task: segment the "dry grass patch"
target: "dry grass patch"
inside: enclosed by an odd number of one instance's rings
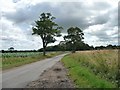
[[[65,65],[70,71],[70,73],[71,77],[75,79],[75,82],[77,82],[78,86],[82,87],[81,85],[83,85],[83,87],[100,87],[100,88],[117,87],[117,82],[116,78],[118,67],[118,50],[97,50],[93,51],[80,51],[76,53],[72,54],[71,54],[67,56],[62,60]],[[98,79],[100,78],[101,80]],[[97,83],[92,83],[95,82]],[[89,86],[86,85],[88,84]],[[79,77],[79,81],[78,79]],[[98,86],[97,85],[98,83]]]

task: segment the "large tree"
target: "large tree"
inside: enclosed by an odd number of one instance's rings
[[[79,44],[83,43],[82,40],[83,38],[84,40],[83,36],[84,34],[80,28],[76,27],[70,27],[67,31],[68,35],[64,36],[64,40],[65,40],[67,45],[70,47],[71,47],[72,52],[75,53],[76,49]]]
[[[49,13],[42,13],[40,16],[39,20],[35,21],[35,25],[36,26],[32,27],[33,33],[31,34],[36,34],[40,36],[42,40],[43,46],[43,54],[45,57],[46,53],[46,48],[49,43],[53,43],[57,40],[53,37],[57,36],[58,37],[62,35],[60,34],[61,32],[62,27],[59,27],[58,24],[56,24],[53,20],[56,18],[54,17]]]

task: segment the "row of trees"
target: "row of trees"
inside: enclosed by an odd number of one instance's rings
[[[100,46],[95,47],[91,46],[89,46],[89,45],[84,43],[83,41],[82,43],[77,46],[76,49],[77,51],[84,50],[98,50],[111,49],[120,49],[120,46],[114,45]],[[50,46],[46,47],[46,51],[72,51],[72,50],[71,46],[66,44],[65,41],[61,41],[58,45]],[[43,50],[43,48],[36,50],[8,50],[10,49],[6,50],[2,50],[2,53],[17,52],[42,52]]]
[[[112,44],[105,46],[99,46],[95,47],[96,50],[107,49],[120,49],[120,45],[110,45]]]
[[[76,51],[85,50],[98,50],[111,49],[120,49],[120,46],[114,45],[100,46],[95,47],[91,46],[90,47],[87,43],[86,45],[83,41],[83,43],[78,45],[76,49]],[[72,47],[71,46],[64,43],[65,42],[60,42],[58,45],[50,46],[49,45],[46,49],[46,51],[72,51]],[[43,50],[43,48],[39,49],[38,51],[42,52]],[[103,47],[104,47],[104,48],[103,49]]]
[[[36,26],[32,27],[33,33],[32,32],[33,36],[35,34],[41,37],[43,45],[43,48],[38,51],[43,51],[43,55],[45,55],[46,49],[47,51],[62,50],[68,50],[66,51],[71,50],[74,54],[76,50],[84,50],[99,49],[107,49],[105,48],[110,49],[119,48],[119,46],[115,46],[109,45],[107,47],[103,46],[93,48],[95,47],[92,46],[88,46],[90,45],[86,44],[81,40],[85,39],[83,38],[84,34],[80,28],[76,27],[70,27],[67,31],[67,35],[63,37],[64,39],[65,40],[59,43],[61,44],[57,45],[48,47],[46,46],[50,43],[53,43],[57,40],[53,37],[57,36],[55,37],[60,37],[61,35],[61,31],[63,28],[61,27],[53,21],[56,18],[54,17],[49,13],[42,13],[40,16],[39,20],[35,21],[35,25]]]
[[[43,55],[47,54],[46,53],[46,49],[48,44],[51,43],[53,43],[57,40],[53,37],[57,36],[55,37],[60,37],[61,35],[61,31],[63,28],[61,27],[53,21],[55,18],[56,17],[54,17],[49,13],[42,13],[40,16],[39,20],[35,21],[35,25],[36,26],[32,27],[33,33],[32,32],[33,36],[35,34],[40,36],[42,40],[43,47],[42,51],[43,49]],[[82,43],[83,35],[84,35],[81,29],[77,27],[70,27],[67,31],[68,35],[64,36],[65,43],[70,47],[73,47],[71,48],[73,53],[76,51],[78,45]]]

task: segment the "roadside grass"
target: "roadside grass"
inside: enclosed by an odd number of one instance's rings
[[[66,55],[62,60],[63,64],[64,62],[65,67],[67,67],[69,72],[68,73],[70,74],[68,74],[71,79],[75,82],[76,86],[76,87],[81,88],[116,88],[117,86],[116,76],[117,72],[118,56],[118,50],[98,50],[94,51],[83,51],[72,54]]]
[[[50,58],[57,55],[64,53],[62,52],[51,52],[47,53],[46,57],[45,55],[44,57],[42,53],[29,56],[23,57],[11,57],[13,56],[9,57],[5,57],[3,58],[2,56],[2,65],[1,66],[3,70],[8,69],[15,67],[16,67],[27,64],[38,61],[48,58]]]

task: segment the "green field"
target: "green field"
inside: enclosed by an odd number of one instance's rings
[[[20,66],[26,64],[38,61],[43,59],[52,57],[63,53],[64,52],[50,52],[46,54],[48,55],[44,56],[43,55],[41,52],[18,52],[14,53],[1,53],[0,59],[1,57],[0,61],[1,59],[0,64],[0,68],[1,66],[3,70],[6,69],[10,69],[11,68]]]
[[[66,55],[62,60],[63,64],[64,62],[65,67],[67,67],[69,72],[68,71],[69,75],[68,73],[69,76],[73,81],[76,85],[76,87],[83,88],[116,88],[117,86],[117,82],[116,77],[118,66],[117,68],[118,62],[118,50],[97,50],[95,51],[83,51],[77,52],[73,54]]]

